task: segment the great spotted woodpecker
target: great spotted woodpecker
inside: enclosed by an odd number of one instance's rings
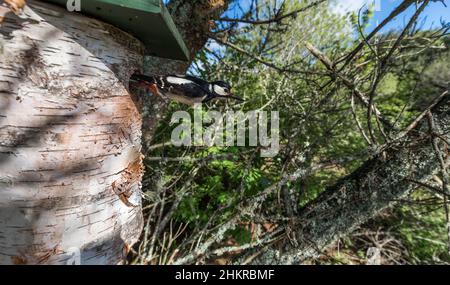
[[[205,103],[217,98],[233,99],[243,101],[242,99],[234,95],[231,91],[231,87],[227,82],[219,81],[209,82],[193,76],[185,75],[149,76],[136,74],[131,77],[131,81],[136,82],[139,86],[156,95],[188,105],[193,105],[199,103]]]

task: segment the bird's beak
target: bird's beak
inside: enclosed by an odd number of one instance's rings
[[[233,99],[243,102],[246,101],[240,97],[237,96],[232,93],[229,95],[225,97]]]

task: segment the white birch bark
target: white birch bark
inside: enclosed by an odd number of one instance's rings
[[[84,264],[116,264],[122,261],[129,246],[138,240],[142,226],[142,217],[140,193],[140,183],[143,170],[141,150],[141,115],[126,86],[131,74],[142,67],[143,48],[138,40],[111,26],[48,4],[29,0],[22,17],[9,13],[0,26],[3,46],[0,50],[0,264],[63,264],[80,262]]]

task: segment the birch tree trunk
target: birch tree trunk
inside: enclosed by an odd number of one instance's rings
[[[140,183],[143,171],[141,149],[141,117],[137,106],[127,90],[128,80],[132,73],[142,68],[144,50],[139,41],[114,27],[45,3],[30,1],[21,18],[9,13],[0,27],[3,43],[0,56],[0,264],[65,264],[69,263],[94,264],[116,264],[122,262],[128,248],[139,238],[142,226]]]
[[[155,97],[133,98],[127,90],[128,79],[137,69],[149,73],[183,73],[191,63],[147,57],[142,67],[144,50],[139,41],[111,26],[41,2],[27,1],[24,18],[9,13],[0,28],[0,264],[116,264],[121,262],[130,246],[139,238],[142,226],[142,215],[139,191],[142,173],[141,132],[142,126],[144,146],[150,144],[154,131],[164,112],[166,103]],[[169,9],[189,48],[191,59],[206,42],[211,24],[227,7],[229,0],[172,0]],[[5,9],[1,8],[0,13],[2,18]]]

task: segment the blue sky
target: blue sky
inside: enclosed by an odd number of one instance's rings
[[[357,11],[359,8],[368,4],[375,4],[375,9],[374,18],[372,19],[372,23],[367,29],[372,29],[392,12],[392,10],[402,2],[402,0],[334,0],[335,4],[330,4],[330,9],[334,10],[338,13],[343,13],[346,11]],[[443,0],[447,4],[447,8],[440,2],[431,2],[423,13],[421,18],[424,20],[424,28],[428,28],[440,26],[441,21],[448,23],[450,22],[450,0]],[[384,31],[403,27],[414,12],[414,7],[412,7],[398,17],[387,26]],[[244,7],[248,6],[251,0],[239,0],[238,2]],[[228,16],[239,14],[239,11],[231,9]],[[166,3],[170,0],[162,0]]]
[[[339,2],[346,2],[348,7],[350,5],[352,10],[356,10],[360,7],[368,3],[375,3],[375,8],[374,17],[371,24],[367,29],[372,29],[380,22],[388,16],[403,0],[350,0],[339,0]],[[424,25],[423,28],[428,29],[434,27],[440,26],[441,20],[448,24],[450,21],[450,1],[446,0],[446,7],[440,2],[430,2],[430,3],[422,14],[421,19]],[[415,7],[412,7],[404,12],[387,26],[385,30],[400,28],[403,28],[415,11]]]
[[[362,7],[368,7],[368,5],[374,5],[374,16],[371,20],[371,24],[367,27],[369,33],[374,28],[394,10],[403,0],[329,0],[329,4],[330,10],[338,14],[344,15],[348,12],[353,11],[357,11]],[[430,3],[422,14],[420,21],[423,21],[422,29],[428,29],[441,26],[441,21],[448,24],[450,21],[450,0],[444,0],[448,7],[445,7],[442,2],[430,2]],[[402,29],[406,24],[414,13],[415,11],[415,5],[403,13],[388,24],[381,32],[386,32],[393,29]],[[236,4],[230,6],[230,8],[225,15],[229,17],[238,17],[243,13],[238,9]],[[251,2],[251,0],[238,0],[237,2],[244,10],[248,9]],[[218,45],[212,42],[210,48],[213,49],[219,49]],[[170,0],[163,0],[163,2],[167,4]],[[291,0],[294,1],[303,1],[301,0]]]

